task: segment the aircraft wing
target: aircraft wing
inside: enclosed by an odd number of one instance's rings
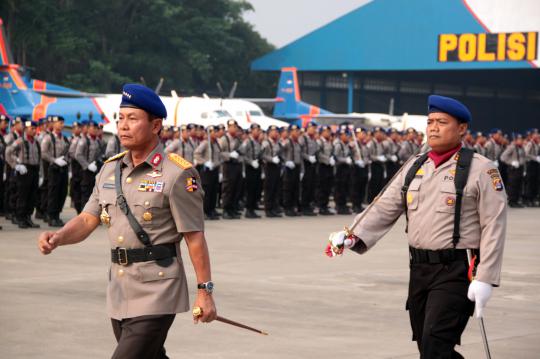
[[[42,95],[54,97],[78,98],[89,97],[104,97],[108,95],[104,94],[97,93],[77,92],[72,92],[53,90],[36,90],[34,91]]]
[[[283,102],[284,100],[283,98],[277,97],[275,98],[234,98],[234,100],[242,100],[251,102],[256,103],[263,103],[261,104],[270,103]]]

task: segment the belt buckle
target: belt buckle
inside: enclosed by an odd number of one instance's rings
[[[117,248],[117,254],[118,264],[119,264],[123,266],[129,265],[128,264],[127,249],[125,248]],[[123,257],[122,255],[123,252]]]

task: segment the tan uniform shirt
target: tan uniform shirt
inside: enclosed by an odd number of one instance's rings
[[[35,166],[40,164],[40,144],[35,137],[31,142],[25,135],[22,137],[20,137],[7,147],[6,152],[6,161],[13,169],[18,164],[31,165]]]
[[[237,137],[233,137],[228,133],[219,139],[219,144],[222,150],[221,152],[221,156],[224,162],[243,162],[240,146],[241,148],[241,141]],[[230,158],[230,152],[236,151],[239,155],[237,159]]]
[[[300,145],[301,143],[302,149],[302,154],[303,158],[305,161],[309,161],[310,156],[316,156],[319,149],[319,145],[315,139],[310,137],[309,135],[305,134],[299,140]]]
[[[536,143],[533,141],[529,141],[524,147],[525,154],[527,161],[531,161],[536,162],[539,160],[540,152],[540,145]]]
[[[250,165],[252,161],[256,160],[260,160],[261,156],[261,144],[259,141],[255,140],[250,136],[242,143],[240,149],[244,157],[245,163]]]
[[[398,154],[398,158],[402,163],[406,162],[409,158],[415,155],[419,152],[419,148],[417,144],[415,142],[406,140],[406,141],[401,142],[400,147]]]
[[[489,159],[493,161],[498,161],[502,152],[502,146],[495,142],[495,140],[491,139],[485,143],[485,156]]]
[[[118,135],[114,135],[109,138],[109,139],[106,146],[105,153],[105,158],[109,158],[117,154],[125,151],[125,149],[121,144]]]
[[[521,166],[525,165],[526,161],[525,151],[522,146],[517,146],[512,143],[502,152],[501,157],[501,161],[505,163],[510,166],[513,166],[513,163],[516,162]]]
[[[335,156],[336,162],[338,164],[351,165],[352,163],[352,152],[350,147],[348,143],[345,143],[340,140],[338,140],[334,142],[334,148],[333,152]],[[351,158],[351,163],[347,163],[347,158]]]
[[[83,211],[97,217],[105,211],[110,217],[108,235],[111,249],[118,247],[131,248],[144,248],[143,244],[136,236],[125,215],[116,204],[116,194],[114,176],[116,161],[122,161],[122,188],[128,204],[133,214],[149,236],[152,244],[176,243],[178,256],[169,267],[158,266],[155,261],[134,263],[126,266],[111,263],[107,296],[107,305],[109,317],[116,319],[130,318],[145,315],[170,314],[188,311],[189,307],[187,284],[179,247],[183,232],[204,231],[203,198],[204,194],[198,172],[179,156],[173,154],[165,155],[162,144],[158,144],[143,164],[134,167],[129,152],[124,156],[106,163],[97,176],[93,192]],[[161,161],[155,166],[156,156],[161,156]]]
[[[503,251],[506,232],[506,220],[507,198],[498,170],[489,159],[474,153],[467,183],[464,190],[460,228],[460,239],[457,249],[480,249],[480,263],[477,270],[477,280],[499,286]],[[454,208],[456,195],[454,177],[457,160],[455,155],[436,169],[432,160],[428,158],[419,170],[410,185],[407,196],[409,224],[408,231],[408,242],[411,247],[422,249],[437,250],[451,248],[454,222]],[[353,232],[365,243],[368,249],[372,248],[390,229],[405,209],[401,194],[401,190],[406,175],[413,162],[412,159],[374,205]]]
[[[58,135],[55,133],[48,133],[42,138],[41,145],[42,159],[52,164],[56,158],[64,156],[66,161],[69,150],[69,142],[62,134]],[[53,141],[52,136],[54,136],[54,144]]]
[[[263,162],[269,164],[273,164],[272,158],[276,156],[281,157],[281,147],[278,142],[274,142],[272,139],[268,138],[262,142],[261,150],[262,152],[262,158]]]
[[[196,147],[193,142],[189,139],[185,141],[181,139],[176,139],[169,144],[166,148],[165,153],[174,153],[178,154],[185,159],[190,162],[194,162],[194,152]]]
[[[89,164],[95,161],[101,161],[102,157],[102,149],[100,140],[96,137],[95,139],[90,136],[82,136],[77,142],[77,146],[75,152],[75,158],[79,163],[81,165],[82,169],[86,170]]]
[[[303,165],[303,161],[300,143],[291,139],[288,139],[282,143],[282,156],[285,161],[292,161],[297,167],[301,167]]]
[[[317,153],[317,159],[319,163],[327,165],[330,165],[330,158],[333,157],[333,144],[329,141],[322,137],[318,140],[318,144],[319,150]]]
[[[221,150],[219,145],[216,141],[212,142],[211,151],[210,151],[210,147],[207,140],[203,140],[197,147],[194,152],[194,158],[196,163],[201,165],[208,161],[212,161],[214,168],[218,168],[221,164],[221,158],[220,154]],[[212,158],[210,160],[210,152]]]

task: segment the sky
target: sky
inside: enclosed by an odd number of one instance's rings
[[[255,11],[247,12],[244,16],[245,20],[253,24],[255,28],[261,35],[278,48],[283,46],[351,11],[369,2],[371,0],[248,0],[253,6]]]

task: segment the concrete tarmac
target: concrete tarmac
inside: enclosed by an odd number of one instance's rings
[[[328,234],[350,224],[354,216],[330,216],[207,222],[206,232],[211,254],[216,305],[220,315],[270,332],[270,336],[262,336],[217,322],[194,326],[189,313],[178,314],[165,345],[170,358],[310,358],[418,358],[416,346],[412,340],[405,304],[408,282],[408,256],[403,217],[374,249],[362,256],[349,251],[341,258],[328,259],[323,253]],[[40,255],[36,245],[39,230],[20,230],[2,219],[0,237],[0,358],[109,358],[116,346],[105,307],[109,249],[104,227],[99,228],[84,243],[60,248],[49,256]],[[485,321],[493,358],[540,358],[540,209],[510,209],[501,287],[496,288],[485,312]],[[457,350],[468,358],[484,358],[484,353],[477,320],[471,318]],[[194,300],[195,284],[193,271],[186,248],[182,244],[184,261],[190,285],[190,299]],[[63,212],[64,221],[75,215],[71,209]]]

